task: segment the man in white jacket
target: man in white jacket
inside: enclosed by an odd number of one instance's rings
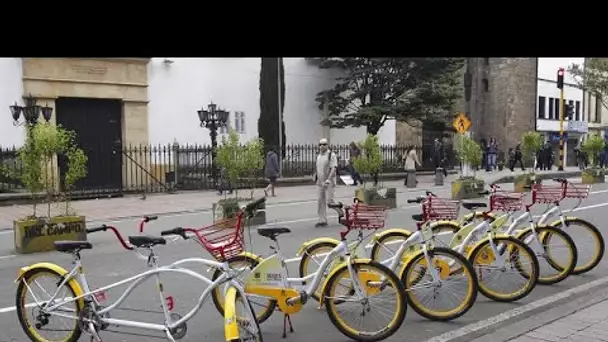
[[[318,221],[315,225],[315,227],[327,226],[327,204],[333,202],[334,196],[337,162],[336,154],[328,149],[328,144],[327,139],[321,139],[319,142],[319,147],[320,151],[317,157],[316,164],[316,172],[314,176],[314,179],[318,189]]]

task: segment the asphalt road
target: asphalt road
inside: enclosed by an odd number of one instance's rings
[[[532,294],[517,303],[503,304],[491,301],[480,295],[474,307],[469,313],[453,322],[444,323],[432,322],[422,318],[409,308],[405,323],[396,334],[386,341],[421,341],[476,322],[544,297],[550,296],[568,289],[608,275],[608,264],[603,262],[589,274],[571,277],[559,284],[550,286],[538,286]],[[55,252],[16,256],[12,254],[12,232],[0,232],[0,299],[0,341],[23,341],[27,340],[11,307],[15,305],[15,294],[16,286],[13,281],[20,267],[36,262],[45,261],[57,263],[68,269],[72,258],[68,255]],[[126,278],[146,269],[145,263],[130,252],[123,250],[111,233],[100,232],[89,236],[89,241],[94,244],[93,250],[82,252],[83,260],[89,283],[97,287]],[[338,238],[339,227],[335,218],[330,218],[330,227],[314,228],[316,209],[316,202],[299,202],[271,206],[266,210],[270,224],[288,225],[293,233],[280,236],[281,249],[288,256],[293,256],[302,242],[315,237],[326,236]],[[311,300],[300,313],[292,317],[295,332],[288,337],[290,341],[348,341],[330,322],[324,310],[317,310],[315,301]],[[223,327],[221,318],[209,300],[189,322],[187,336],[181,341],[223,341]],[[164,287],[167,294],[173,296],[175,301],[175,312],[182,314],[190,310],[204,289],[204,285],[195,279],[179,275],[168,275],[163,278]],[[608,231],[601,223],[606,217],[605,212],[608,206],[608,185],[595,185],[590,196],[574,214],[596,223],[606,236]],[[153,235],[175,226],[201,226],[211,222],[211,214],[203,213],[161,217],[147,227],[146,233]],[[178,241],[156,249],[162,265],[187,257],[209,257],[195,242]],[[154,291],[154,284],[150,281],[136,289],[122,307],[152,310],[158,310],[158,300]],[[419,212],[418,206],[406,204],[406,199],[418,195],[415,193],[399,194],[400,209],[389,212],[387,227],[413,227],[411,215]],[[277,313],[262,325],[265,341],[282,341],[282,316]],[[155,323],[162,323],[162,315],[127,311],[114,311],[112,317],[133,319]],[[268,254],[270,242],[257,235],[252,227],[250,251],[259,254]],[[104,341],[148,341],[151,337],[103,332]],[[113,223],[125,235],[137,235],[137,221],[123,221]],[[117,298],[126,287],[122,286],[108,293],[108,303]],[[292,275],[297,275],[297,263],[289,267]],[[192,267],[196,271],[206,275],[206,270],[200,267]],[[447,189],[438,190],[439,195],[447,195]],[[540,206],[534,210],[538,214],[544,208]]]

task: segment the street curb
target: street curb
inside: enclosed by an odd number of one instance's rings
[[[542,180],[551,179],[555,177],[564,178],[573,178],[581,176],[582,172],[580,171],[558,171],[547,173],[540,174],[536,174],[535,176],[537,180]],[[498,184],[514,182],[515,178],[521,174],[516,174],[514,175],[508,175],[499,178],[492,182]]]
[[[517,324],[511,324],[504,327],[489,334],[484,335],[469,342],[506,342],[511,340],[549,324],[574,314],[577,312],[608,300],[608,288],[603,288],[594,292],[586,294],[581,294],[580,296],[570,300],[563,304],[554,306],[541,314],[537,314],[525,320],[517,322]]]
[[[538,326],[543,325],[542,320],[546,320],[553,321],[566,316],[570,313],[581,309],[602,301],[597,299],[594,303],[588,304],[594,292],[606,292],[604,299],[608,296],[608,289],[605,288],[608,283],[608,277],[604,277],[578,286],[551,296],[542,298],[530,303],[507,311],[492,317],[440,335],[423,342],[503,342],[537,328]],[[555,310],[551,310],[552,314],[546,318],[538,318],[539,323],[538,325],[529,318],[555,308]],[[507,330],[513,329],[513,324],[517,322],[518,327],[524,327],[524,320],[527,320],[527,328],[509,333]],[[498,330],[502,332],[505,339],[496,339]],[[567,309],[563,315],[558,314],[562,307]]]

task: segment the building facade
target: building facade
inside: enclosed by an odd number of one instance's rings
[[[585,115],[585,105],[583,91],[576,87],[574,78],[566,70],[573,64],[584,64],[586,58],[538,58],[537,104],[536,113],[536,130],[544,134],[546,142],[553,146],[556,164],[558,162],[559,150],[560,128],[560,91],[557,87],[557,72],[560,67],[566,69],[564,80],[564,103],[572,105],[574,109],[574,114],[572,120],[564,120],[563,127],[565,138],[565,149],[564,162],[566,166],[574,166],[576,162],[574,150],[578,143],[588,133],[588,115]]]
[[[608,109],[603,105],[601,101],[587,92],[584,92],[583,96],[584,98],[583,105],[584,111],[584,115],[588,123],[588,128],[589,134],[597,134],[608,138]]]

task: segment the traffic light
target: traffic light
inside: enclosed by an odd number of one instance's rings
[[[571,104],[564,104],[565,109],[564,113],[567,120],[571,120],[573,119],[574,111],[574,106]]]
[[[565,74],[564,68],[560,68],[558,69],[557,78],[557,88],[562,89],[563,89],[564,83],[564,72]]]

